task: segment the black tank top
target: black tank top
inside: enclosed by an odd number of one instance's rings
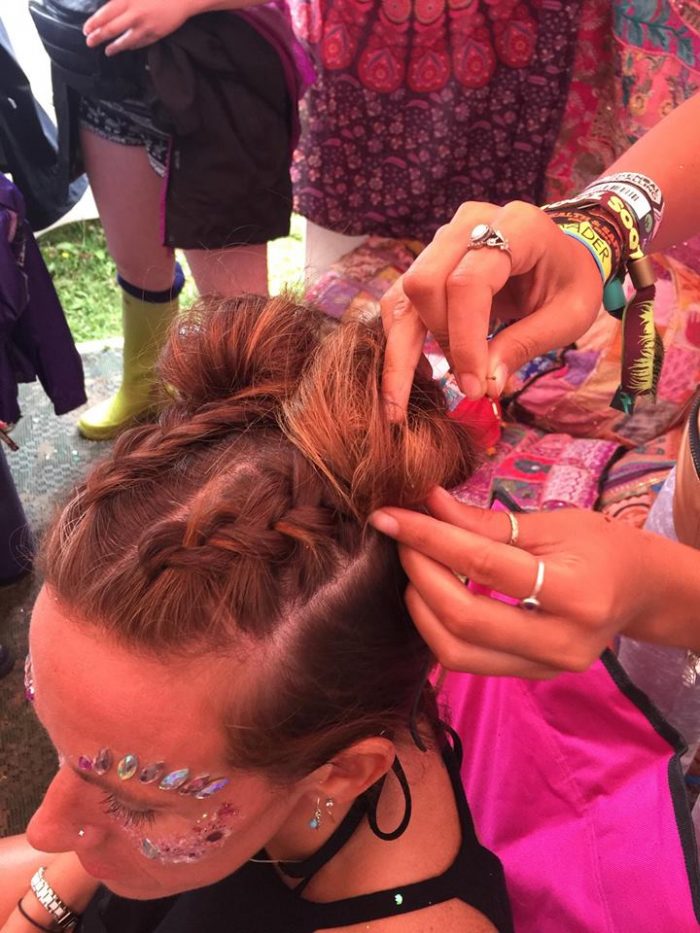
[[[159,900],[137,901],[122,898],[103,890],[96,895],[86,911],[78,930],[83,933],[232,933],[313,933],[318,930],[369,922],[385,917],[405,914],[452,899],[458,899],[478,910],[502,933],[512,933],[513,926],[502,866],[497,857],[478,842],[460,778],[461,742],[453,732],[454,747],[445,744],[443,757],[450,776],[461,826],[461,846],[453,863],[443,874],[420,882],[328,903],[317,903],[301,898],[299,890],[290,889],[280,878],[273,865],[248,862],[232,875],[213,885]],[[354,806],[319,852],[307,860],[309,871],[304,873],[305,878],[317,872],[345,843],[361,820]]]

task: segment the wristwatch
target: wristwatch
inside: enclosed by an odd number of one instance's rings
[[[62,930],[72,930],[78,923],[80,916],[71,910],[56,893],[44,877],[45,867],[40,867],[33,876],[30,883],[31,890],[41,905],[51,916],[54,923]]]

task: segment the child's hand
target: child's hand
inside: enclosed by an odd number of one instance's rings
[[[187,19],[198,11],[192,0],[110,0],[84,24],[84,32],[88,47],[95,47],[108,41],[104,54],[111,56],[124,51],[148,46],[178,29]]]

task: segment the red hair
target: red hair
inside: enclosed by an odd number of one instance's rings
[[[461,482],[472,467],[472,449],[465,431],[447,417],[439,387],[417,375],[404,424],[389,423],[379,391],[384,341],[379,323],[331,323],[319,311],[284,298],[249,297],[203,302],[176,324],[163,358],[160,372],[176,396],[156,424],[136,428],[120,436],[107,460],[95,468],[59,516],[44,545],[43,562],[47,582],[76,619],[102,629],[126,647],[159,655],[247,657],[245,683],[228,718],[238,726],[230,731],[230,761],[239,767],[259,768],[284,781],[305,774],[361,738],[406,726],[431,660],[402,603],[405,580],[394,545],[365,525],[367,514],[378,505],[419,506],[432,485]],[[424,688],[419,708],[434,713],[430,690]]]

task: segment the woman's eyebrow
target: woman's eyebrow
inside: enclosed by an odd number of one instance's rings
[[[164,799],[162,803],[155,801],[151,798],[147,799],[133,794],[125,787],[116,787],[103,777],[90,772],[83,771],[74,767],[69,761],[68,764],[73,774],[86,783],[96,786],[114,795],[124,802],[145,809],[164,810],[171,809],[170,805],[171,801]]]
[[[109,781],[96,774],[78,769],[69,762],[67,763],[74,774],[86,783],[96,786],[116,796],[126,803],[143,809],[164,810],[169,810],[172,799],[160,803],[151,799],[142,798],[129,792],[127,788],[113,786]],[[30,706],[41,728],[48,737],[48,733],[39,715],[37,705],[34,701]]]

